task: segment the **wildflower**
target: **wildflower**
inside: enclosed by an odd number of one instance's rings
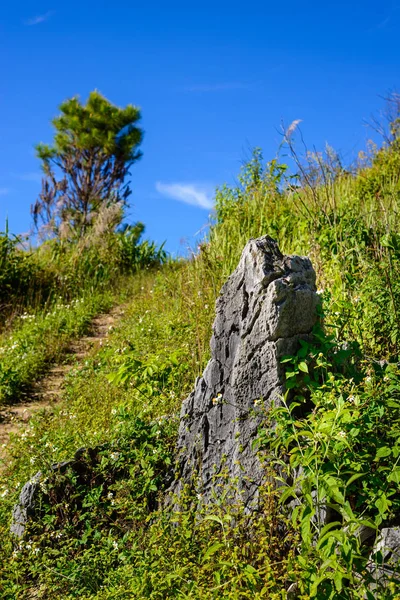
[[[113,541],[113,547],[116,551],[117,550],[119,546],[118,545],[117,541]]]
[[[8,489],[4,489],[2,493],[0,495],[2,497],[6,497],[4,496],[8,495],[9,491]]]
[[[111,492],[109,492],[107,496],[107,499],[112,500],[113,498],[113,493]]]
[[[113,452],[110,454],[110,458],[114,461],[118,460],[119,457],[119,453],[117,452]]]
[[[338,432],[338,436],[343,438],[346,437],[346,433],[342,430]]]
[[[221,393],[218,393],[217,396],[212,399],[212,403],[215,405],[221,404],[223,399]]]
[[[111,411],[112,416],[113,415],[116,415],[117,413],[117,411],[114,407]]]
[[[322,295],[324,292],[324,290],[322,289],[318,289],[316,293],[319,295]]]
[[[31,457],[30,459],[30,463],[33,464],[36,462],[36,458],[35,457]]]

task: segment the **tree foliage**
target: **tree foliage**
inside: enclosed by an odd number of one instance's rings
[[[142,140],[143,132],[136,125],[141,116],[138,108],[132,105],[120,108],[112,104],[97,91],[92,91],[85,106],[80,102],[77,96],[63,102],[60,107],[61,114],[52,120],[55,131],[53,145],[40,143],[36,147],[37,155],[41,161],[44,174],[41,193],[32,208],[35,226],[47,235],[53,235],[70,239],[82,237],[93,225],[100,213],[107,214],[107,226],[114,227],[120,222],[124,208],[131,191],[126,178],[133,163],[140,158],[141,152],[137,150]]]

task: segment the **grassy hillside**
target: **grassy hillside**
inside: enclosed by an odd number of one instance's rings
[[[124,315],[104,346],[68,375],[63,401],[49,414],[35,416],[23,434],[14,438],[2,471],[0,525],[2,539],[0,584],[5,598],[109,599],[113,598],[284,599],[291,584],[297,584],[297,598],[400,599],[397,580],[373,592],[367,590],[376,576],[368,570],[369,550],[361,547],[357,530],[363,525],[374,528],[393,521],[400,512],[399,378],[398,359],[400,339],[400,246],[398,208],[400,204],[400,149],[397,143],[373,152],[351,171],[343,169],[330,149],[326,156],[310,154],[298,177],[290,176],[286,166],[275,161],[265,164],[258,150],[242,171],[238,185],[217,190],[215,223],[192,259],[170,262],[158,268],[138,270],[129,282]],[[272,414],[276,427],[272,435],[267,428],[272,415],[266,414],[266,425],[259,438],[259,452],[268,457],[269,484],[261,491],[262,505],[255,518],[242,513],[240,506],[226,505],[223,495],[196,517],[197,500],[188,493],[174,509],[163,506],[163,493],[171,477],[180,405],[207,362],[215,300],[223,282],[236,265],[247,239],[266,234],[276,238],[283,252],[310,255],[317,273],[324,313],[324,327],[316,330],[314,344],[302,346],[296,356],[286,358],[288,387],[295,390],[297,404],[310,397],[314,410],[300,422],[285,403]],[[8,534],[11,511],[23,484],[38,471],[43,472],[41,503],[37,521],[18,544]],[[272,483],[284,467],[290,477],[301,468],[302,499],[293,514]],[[321,524],[315,506],[328,503],[334,506],[339,518],[329,529]],[[50,465],[71,458],[79,447],[94,449],[78,458],[79,466],[53,472]],[[3,371],[12,365],[12,352],[2,353]],[[23,336],[23,328],[15,325],[6,335]],[[288,488],[285,501],[296,491]]]
[[[93,317],[100,312],[108,310],[113,303],[120,301],[132,278],[139,269],[150,268],[166,260],[166,253],[151,242],[139,240],[145,227],[139,223],[120,232],[93,233],[75,242],[63,242],[54,238],[36,248],[28,250],[24,248],[21,239],[6,232],[0,235],[0,406],[20,400],[29,393],[32,383],[45,373],[50,364],[61,357],[72,340],[88,331]]]

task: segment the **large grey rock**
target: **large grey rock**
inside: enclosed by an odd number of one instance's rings
[[[263,470],[252,444],[262,419],[259,401],[266,407],[281,397],[285,391],[284,372],[280,362],[282,356],[296,351],[300,338],[308,338],[317,319],[316,307],[319,301],[315,286],[315,274],[309,258],[297,256],[283,256],[273,238],[266,236],[248,241],[238,266],[224,285],[217,301],[211,348],[212,356],[202,376],[197,379],[194,390],[182,405],[178,444],[179,475],[171,489],[178,494],[184,484],[194,485],[206,501],[221,488],[217,485],[227,478],[233,484],[234,496],[243,500],[247,505],[257,496],[257,490],[263,479]]]

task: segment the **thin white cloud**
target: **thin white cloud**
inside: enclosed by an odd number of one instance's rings
[[[199,185],[194,183],[167,183],[157,182],[155,187],[158,192],[164,196],[190,205],[209,210],[213,208],[213,194],[210,186]]]
[[[222,83],[208,84],[197,84],[185,87],[184,90],[188,92],[214,92],[234,90],[241,90],[250,89],[251,87],[249,84],[241,82],[220,82]]]
[[[0,196],[8,195],[10,190],[7,188],[0,188]]]
[[[384,29],[389,23],[391,19],[391,17],[390,15],[384,19],[379,23],[376,25],[376,29]]]
[[[25,21],[25,25],[30,26],[32,26],[37,25],[46,21],[54,14],[54,10],[51,10],[41,15],[36,15],[35,17],[28,19]]]

